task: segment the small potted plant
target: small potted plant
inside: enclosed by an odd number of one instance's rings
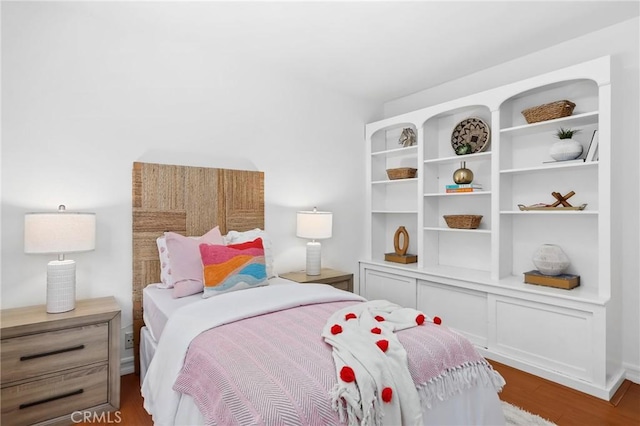
[[[572,138],[574,134],[580,133],[580,129],[568,129],[560,128],[560,129],[556,131],[556,137],[559,139],[570,139]]]
[[[580,142],[573,140],[572,137],[576,134],[580,132],[580,129],[569,129],[561,128],[556,131],[555,135],[559,140],[552,145],[549,153],[552,158],[557,161],[563,161],[576,159],[582,154],[583,148]]]

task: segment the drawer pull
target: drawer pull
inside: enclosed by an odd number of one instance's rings
[[[55,396],[41,400],[23,404],[19,405],[19,409],[24,409],[41,404],[61,399],[72,396],[78,395],[83,393],[85,391],[82,389],[78,389],[78,390]]]
[[[79,345],[77,346],[71,347],[58,350],[40,353],[38,354],[22,356],[20,357],[20,361],[25,361],[42,357],[54,355],[78,350],[81,350],[85,348],[85,345]]]

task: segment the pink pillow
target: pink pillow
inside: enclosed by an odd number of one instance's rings
[[[200,280],[200,282],[192,280],[184,280],[174,285],[172,292],[172,298],[179,298],[184,297],[203,292],[203,284]]]
[[[173,297],[182,297],[203,291],[203,270],[199,247],[200,244],[205,244],[224,245],[224,241],[218,227],[217,226],[199,238],[192,238],[183,236],[173,232],[164,232],[168,250],[170,254],[171,268],[174,285]]]

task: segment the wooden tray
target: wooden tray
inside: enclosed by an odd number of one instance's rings
[[[572,211],[583,210],[586,208],[587,204],[583,204],[579,206],[566,207],[562,206],[555,207],[547,206],[526,206],[518,203],[518,208],[522,211],[549,211],[568,210]]]

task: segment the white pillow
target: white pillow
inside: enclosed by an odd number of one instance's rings
[[[255,240],[257,238],[261,238],[263,244],[265,256],[265,262],[267,278],[272,278],[276,276],[274,269],[274,258],[272,248],[272,242],[267,233],[259,228],[256,228],[252,230],[242,232],[234,231],[230,231],[223,237],[225,245],[242,243]]]

